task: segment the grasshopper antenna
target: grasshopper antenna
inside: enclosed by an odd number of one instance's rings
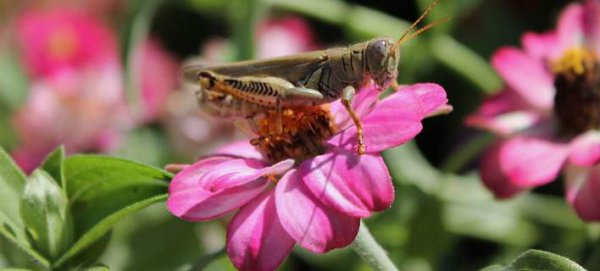
[[[418,30],[416,33],[409,36],[407,35],[411,32],[410,31],[414,29],[418,23],[420,23],[437,4],[438,4],[439,0],[436,0],[430,4],[420,17],[411,24],[405,31],[395,44],[392,46],[391,51],[394,55],[396,49],[406,40],[410,39],[417,35],[421,33],[442,21],[446,21],[444,19],[433,22]]]
[[[423,27],[419,29],[413,33],[409,35],[404,37],[398,44],[399,45],[404,42],[409,40],[415,37],[433,27],[449,20],[450,18],[451,17],[447,16],[440,19],[430,23]]]

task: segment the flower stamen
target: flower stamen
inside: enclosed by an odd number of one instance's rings
[[[255,146],[266,156],[269,161],[274,163],[283,160],[291,158],[299,162],[313,156],[321,154],[325,152],[326,147],[323,141],[333,135],[338,130],[330,113],[328,108],[324,106],[319,106],[315,107],[309,107],[289,108],[282,111],[282,132],[278,134],[277,119],[276,111],[268,112],[265,117],[255,121],[256,127],[256,132],[260,137],[251,140],[250,143]]]
[[[566,51],[562,57],[552,65],[555,76],[554,84],[556,89],[556,93],[554,101],[554,113],[558,121],[558,132],[562,135],[569,136],[583,133],[589,130],[600,128],[600,67],[598,60],[593,52],[585,48],[576,48]]]

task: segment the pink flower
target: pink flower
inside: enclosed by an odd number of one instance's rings
[[[505,89],[484,102],[479,111],[467,119],[468,124],[492,131],[503,137],[485,153],[481,162],[481,177],[487,187],[491,189],[498,198],[510,197],[521,191],[552,182],[567,165],[566,198],[584,221],[600,220],[600,195],[597,188],[600,184],[600,177],[597,173],[600,159],[600,63],[598,57],[600,53],[600,1],[591,0],[583,4],[571,4],[562,12],[556,30],[541,34],[525,33],[522,40],[524,49],[509,47],[499,49],[492,58],[492,64],[506,83]],[[578,174],[570,174],[574,170]]]
[[[13,154],[18,163],[24,170],[29,171],[35,168],[47,154],[60,144],[65,144],[66,148],[69,153],[81,151],[107,151],[113,148],[118,141],[121,128],[125,125],[124,120],[128,118],[124,109],[122,90],[122,81],[120,67],[112,65],[83,70],[62,70],[42,80],[34,81],[26,104],[16,112],[13,123],[21,142]]]
[[[448,107],[445,91],[436,84],[415,84],[378,101],[378,91],[371,87],[363,89],[354,100],[353,105],[364,126],[367,153],[361,156],[356,154],[356,129],[348,114],[339,101],[328,107],[284,112],[284,134],[291,135],[290,140],[280,140],[276,136],[251,140],[254,146],[246,142],[238,142],[224,147],[211,156],[188,167],[175,176],[170,186],[170,193],[167,203],[169,211],[177,216],[190,221],[205,221],[221,217],[230,212],[238,210],[230,222],[227,233],[227,252],[235,267],[245,270],[272,270],[281,264],[295,244],[315,253],[322,253],[349,245],[354,239],[358,230],[360,219],[390,207],[394,198],[394,191],[389,174],[380,152],[386,149],[402,144],[416,136],[422,130],[421,119]],[[259,122],[260,130],[268,127],[269,123]]]
[[[156,40],[148,40],[141,44],[140,49],[136,50],[134,58],[134,72],[137,72],[138,86],[141,92],[141,101],[142,111],[139,117],[139,121],[148,122],[158,117],[164,112],[168,95],[178,87],[178,79],[179,63],[175,58],[166,52]]]
[[[269,19],[262,22],[258,25],[256,33],[257,43],[257,58],[270,58],[294,54],[311,50],[315,50],[317,46],[314,41],[314,38],[309,26],[303,18],[292,16],[288,16],[280,19]]]
[[[99,20],[82,11],[58,8],[47,10],[28,10],[17,19],[17,38],[22,50],[22,57],[28,71],[34,77],[47,75],[63,69],[77,69],[89,66],[99,66],[118,61],[118,52],[114,33]]]
[[[166,103],[166,118],[161,122],[168,136],[171,148],[181,157],[185,157],[196,158],[211,152],[217,148],[231,142],[237,132],[234,125],[230,122],[210,116],[199,107],[196,99],[189,98],[194,96],[194,89],[184,87],[174,92],[170,93]]]
[[[317,49],[318,47],[313,34],[309,26],[303,18],[294,16],[287,16],[279,19],[273,18],[269,18],[258,23],[255,33],[255,39],[256,43],[255,54],[258,59],[264,59],[290,55]],[[212,38],[203,44],[202,51],[202,57],[204,61],[212,64],[226,62],[229,56],[232,52],[232,47],[229,41],[223,38]]]

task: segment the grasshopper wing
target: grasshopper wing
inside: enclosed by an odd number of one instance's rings
[[[324,50],[309,52],[288,56],[262,60],[241,61],[229,64],[214,66],[192,66],[184,67],[181,73],[181,78],[185,81],[193,83],[197,82],[199,73],[203,71],[210,71],[222,75],[238,77],[243,76],[272,77],[279,77],[295,84],[303,79],[327,63],[328,58]]]

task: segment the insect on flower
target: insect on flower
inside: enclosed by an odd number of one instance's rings
[[[290,56],[263,60],[244,61],[221,66],[206,67],[200,66],[189,66],[184,68],[181,74],[183,80],[201,85],[197,94],[199,102],[208,112],[221,117],[233,117],[251,119],[270,112],[276,113],[274,134],[283,133],[282,116],[285,109],[294,108],[303,108],[325,104],[340,99],[357,127],[357,153],[364,154],[366,150],[363,127],[351,104],[356,92],[372,81],[382,90],[390,86],[397,90],[398,86],[396,79],[398,72],[397,68],[400,60],[400,52],[397,48],[404,42],[409,40],[446,19],[433,22],[410,34],[415,27],[432,9],[439,1],[435,0],[423,13],[403,34],[397,41],[387,37],[382,37],[340,48],[334,48],[308,52]]]

